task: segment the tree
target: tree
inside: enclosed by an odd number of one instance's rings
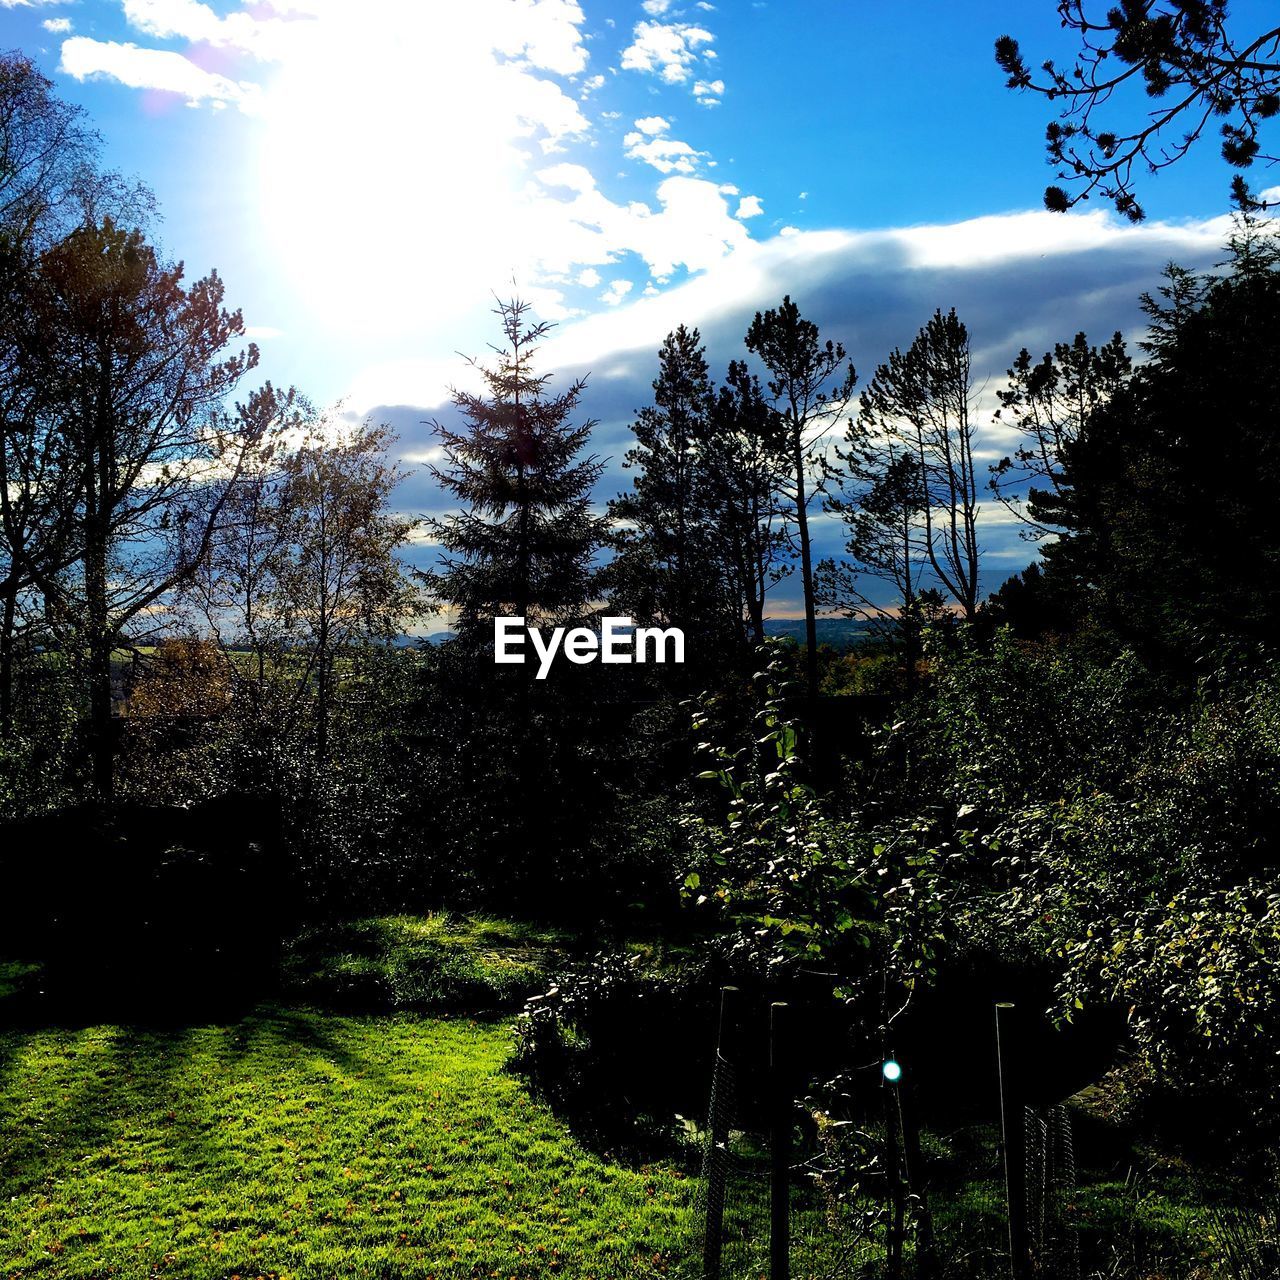
[[[1064,634],[1074,631],[1081,621],[1081,602],[1077,594],[1063,590],[1060,582],[1046,575],[1039,563],[1033,562],[1025,569],[1009,578],[984,601],[983,612],[1000,624],[1009,626],[1016,637],[1027,640],[1037,639],[1047,634]]]
[[[788,438],[782,417],[768,402],[757,379],[741,361],[729,364],[726,381],[711,403],[699,463],[705,490],[705,504],[714,560],[723,583],[740,646],[754,648],[764,643],[764,610],[767,591],[791,570],[782,560],[786,539],[778,496],[779,487],[789,468]]]
[[[922,553],[935,578],[960,609],[967,622],[976,618],[979,594],[978,492],[974,444],[976,428],[968,331],[952,310],[945,315],[938,310],[922,329],[905,353],[897,349],[878,367],[860,402],[859,429],[863,438],[911,459],[915,472],[914,490],[908,489],[907,500],[919,503]]]
[[[1065,535],[1044,549],[1047,580],[1088,595],[1096,616],[1155,656],[1180,666],[1224,643],[1266,645],[1280,622],[1280,575],[1271,516],[1280,479],[1280,458],[1272,425],[1280,398],[1280,264],[1273,232],[1247,228],[1231,242],[1232,258],[1225,276],[1196,279],[1175,271],[1162,296],[1144,300],[1153,328],[1149,360],[1089,416],[1079,437],[1063,451],[1063,489],[1051,515]]]
[[[913,679],[921,647],[923,617],[920,580],[925,560],[925,498],[918,459],[891,436],[871,437],[863,421],[850,422],[845,447],[838,452],[844,469],[842,489],[828,498],[825,509],[840,516],[847,529],[847,562],[823,561],[817,571],[818,594],[824,605],[840,609],[846,616],[870,618],[888,626],[903,644],[908,683]],[[868,594],[865,578],[889,585],[895,597],[890,608]]]
[[[1077,439],[1090,415],[1116,391],[1133,368],[1119,331],[1102,348],[1090,346],[1084,333],[1078,333],[1070,344],[1060,342],[1036,364],[1024,347],[1008,372],[1008,386],[997,393],[1001,406],[995,416],[1017,433],[1019,442],[1014,452],[990,467],[990,488],[1000,502],[1025,525],[1024,536],[1039,539],[1057,532],[1049,513],[1061,498],[1063,484],[1062,459],[1064,449]]]
[[[494,616],[524,616],[532,626],[568,625],[589,615],[595,588],[594,559],[606,536],[607,522],[592,510],[591,492],[603,465],[586,451],[594,422],[572,423],[586,385],[579,379],[558,395],[549,392],[549,376],[534,373],[534,349],[550,325],[527,321],[528,306],[516,298],[497,307],[504,343],[491,367],[474,362],[484,380],[485,394],[453,393],[463,426],[434,425],[446,457],[431,473],[462,509],[428,521],[426,528],[442,547],[438,565],[423,577],[435,604],[452,610],[457,638],[433,651],[426,665],[420,720],[428,752],[446,743],[439,772],[445,778],[443,803],[435,783],[423,800],[424,814],[466,845],[468,867],[460,880],[483,883],[506,895],[549,903],[565,883],[565,858],[581,857],[583,839],[605,802],[588,722],[597,696],[565,696],[564,685],[580,688],[595,669],[567,664],[545,682],[535,682],[533,666],[493,666],[491,621]]]
[[[105,180],[97,170],[98,138],[85,124],[82,110],[57,98],[52,85],[23,54],[11,52],[0,55],[0,216],[0,235],[8,248],[24,245],[45,247],[81,219],[95,188],[101,189]],[[137,193],[144,200],[148,199],[140,188]]]
[[[184,288],[182,267],[164,265],[139,231],[123,231],[110,219],[78,228],[44,253],[36,332],[43,350],[51,354],[48,412],[57,413],[61,462],[77,477],[77,502],[73,516],[78,560],[59,572],[43,566],[34,577],[67,643],[85,653],[93,781],[100,797],[113,796],[111,655],[136,620],[153,620],[201,561],[221,510],[221,500],[205,501],[209,485],[226,494],[254,441],[254,425],[242,410],[229,415],[222,406],[236,384],[257,362],[257,347],[229,355],[227,349],[244,333],[241,315],[223,309],[224,288],[216,273]]]
[[[1244,171],[1257,161],[1274,162],[1275,156],[1262,153],[1260,135],[1266,123],[1280,112],[1280,25],[1242,34],[1230,21],[1227,0],[1125,0],[1099,15],[1086,0],[1058,0],[1060,23],[1078,42],[1068,68],[1045,60],[1038,79],[1027,67],[1016,39],[1004,34],[995,43],[995,55],[1010,88],[1038,93],[1057,106],[1058,116],[1045,131],[1048,160],[1062,179],[1077,186],[1073,194],[1054,184],[1045,189],[1045,206],[1060,212],[1097,192],[1130,220],[1139,221],[1146,215],[1134,192],[1138,174],[1154,174],[1178,161],[1196,144],[1213,121],[1220,120],[1221,153],[1227,164]],[[1123,124],[1102,123],[1104,108],[1122,106],[1139,86],[1156,106]],[[1242,173],[1232,181],[1237,200],[1251,202]]]
[[[591,511],[591,490],[603,467],[594,456],[581,457],[595,423],[569,424],[586,386],[580,379],[557,397],[547,394],[548,375],[535,375],[532,365],[536,347],[551,325],[526,322],[528,305],[518,299],[500,303],[496,311],[505,341],[492,368],[472,362],[482,375],[488,394],[455,391],[452,402],[466,424],[462,429],[432,424],[445,452],[445,464],[429,469],[444,490],[462,503],[461,510],[426,522],[442,549],[438,567],[423,577],[437,604],[453,609],[460,634],[475,641],[487,621],[500,614],[527,617],[531,623],[570,619],[584,612],[592,589],[592,560],[604,536],[604,522]]]
[[[603,575],[614,607],[631,616],[678,626],[684,631],[694,663],[704,666],[723,651],[736,623],[719,553],[724,547],[717,533],[713,511],[705,456],[716,402],[700,334],[682,325],[667,335],[659,351],[659,373],[653,384],[653,403],[639,411],[634,424],[635,444],[626,454],[625,466],[636,471],[631,490],[612,499],[607,510],[615,528],[616,555]]]
[[[286,470],[288,456],[305,440],[317,440],[317,415],[311,404],[294,389],[278,390],[269,382],[250,395],[244,415],[254,423],[254,443],[238,476],[221,491],[209,490],[208,497],[222,502],[222,515],[186,592],[202,623],[224,648],[231,646],[247,649],[254,663],[252,673],[233,667],[233,675],[250,674],[251,698],[259,705],[269,676],[282,668],[278,660],[292,640],[292,611],[284,609],[283,579],[292,548],[291,537],[302,531],[290,514]]]
[[[282,459],[278,518],[286,537],[285,552],[274,569],[275,604],[292,647],[306,657],[298,688],[315,688],[315,763],[323,771],[329,760],[330,725],[338,681],[338,657],[362,642],[390,640],[418,608],[418,596],[397,556],[419,523],[389,510],[389,502],[405,472],[387,457],[395,438],[387,428],[366,422],[350,430],[340,424],[327,424]]]
[[[386,428],[366,422],[356,426],[321,416],[295,390],[280,392],[267,383],[252,396],[246,410],[255,422],[256,447],[223,499],[221,517],[187,593],[221,648],[230,643],[247,650],[253,665],[231,664],[231,673],[248,690],[253,713],[266,713],[271,688],[285,691],[274,703],[290,730],[309,719],[317,769],[327,765],[342,658],[353,657],[362,645],[389,642],[420,609],[419,594],[399,556],[420,521],[394,512],[390,503],[406,472],[388,457],[395,438]]]
[[[797,306],[787,295],[779,307],[756,315],[745,338],[747,349],[761,360],[770,375],[767,385],[775,407],[781,414],[786,432],[789,465],[782,491],[787,500],[799,550],[806,625],[806,674],[810,698],[816,695],[818,682],[815,590],[808,513],[813,498],[822,488],[830,471],[822,445],[823,438],[846,411],[856,383],[856,373],[842,345],[821,341],[817,325],[801,317]]]
[[[0,54],[0,729],[12,729],[15,663],[20,642],[38,636],[43,617],[35,576],[59,572],[77,560],[73,517],[83,477],[69,463],[55,408],[57,396],[51,353],[35,322],[48,282],[41,273],[41,255],[81,221],[102,209],[144,218],[152,207],[149,193],[97,168],[99,139],[85,126],[79,109],[58,99],[51,84],[24,55]]]

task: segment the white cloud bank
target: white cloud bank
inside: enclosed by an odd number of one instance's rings
[[[742,242],[696,277],[653,296],[627,296],[608,310],[571,321],[553,332],[541,351],[540,366],[560,385],[581,374],[590,376],[582,413],[600,420],[592,448],[609,462],[596,494],[599,502],[629,486],[631,476],[621,468],[635,409],[649,401],[660,343],[681,322],[700,329],[714,374],[722,375],[728,360],[748,358],[741,340],[755,311],[775,305],[789,292],[824,335],[846,344],[864,384],[893,347],[907,345],[936,308],[955,307],[972,335],[975,380],[982,385],[979,447],[990,460],[1008,451],[1008,436],[989,416],[1005,371],[1024,344],[1036,355],[1082,330],[1099,343],[1120,328],[1132,343],[1143,334],[1139,294],[1157,288],[1167,261],[1202,270],[1221,260],[1229,218],[1179,223],[1121,224],[1105,211],[1083,214],[1015,213],[913,228],[870,231],[826,230]],[[407,450],[419,452],[431,444],[420,420],[440,412],[448,377],[439,365],[416,383],[399,381],[396,396],[378,397],[379,379],[372,370],[353,400],[401,430]],[[984,585],[988,590],[1035,557],[1035,547],[1019,538],[1019,525],[990,505],[983,512]],[[839,521],[814,514],[815,551],[819,556],[842,555],[843,531]],[[409,480],[405,499],[415,510],[440,509],[443,499],[421,475]],[[797,604],[792,583],[778,592],[771,607],[784,613]]]

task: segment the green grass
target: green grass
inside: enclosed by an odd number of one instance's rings
[[[270,1008],[235,1024],[153,1032],[109,1026],[0,1035],[0,1277],[172,1277],[212,1280],[266,1276],[307,1280],[480,1277],[641,1277],[679,1272],[692,1238],[692,1184],[667,1165],[632,1169],[588,1153],[503,1067],[511,1041],[507,1025],[458,1019],[354,1018]]]
[[[558,933],[526,924],[479,917],[458,917],[442,913],[425,916],[383,916],[309,929],[290,943],[281,968],[287,992],[303,1001],[341,1008],[412,1010],[510,1010],[541,988],[554,947],[564,939]]]

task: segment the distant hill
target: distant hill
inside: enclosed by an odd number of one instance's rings
[[[816,621],[817,638],[820,645],[827,645],[838,651],[847,650],[865,642],[873,632],[874,624],[867,619],[821,618]],[[764,623],[766,634],[803,644],[805,639],[805,619],[766,619]]]

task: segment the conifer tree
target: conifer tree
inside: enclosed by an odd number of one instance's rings
[[[768,389],[774,405],[784,420],[790,470],[782,485],[799,554],[806,627],[806,675],[810,697],[817,695],[818,681],[815,590],[808,508],[831,474],[824,447],[824,438],[843,416],[853,396],[857,374],[842,345],[820,339],[818,325],[801,317],[797,305],[787,295],[778,308],[757,313],[745,337],[747,349],[762,362],[769,374]]]
[[[770,405],[758,380],[741,361],[733,361],[710,409],[706,439],[699,458],[705,491],[710,533],[733,622],[741,647],[754,648],[764,642],[764,609],[767,590],[792,571],[784,559],[787,541],[779,490],[789,466],[788,438],[783,417]]]
[[[617,554],[607,576],[615,606],[636,617],[673,624],[684,629],[694,653],[711,651],[726,619],[723,586],[713,564],[705,479],[699,462],[714,396],[699,332],[683,325],[667,335],[659,352],[659,373],[653,385],[654,403],[638,411],[634,425],[636,443],[627,453],[625,465],[636,472],[631,492],[617,496],[608,506],[617,527]]]
[[[533,625],[568,621],[584,614],[592,591],[592,561],[602,537],[603,520],[592,512],[590,492],[603,467],[594,455],[582,456],[595,423],[570,424],[586,384],[579,379],[557,396],[548,391],[549,376],[533,372],[535,348],[551,326],[528,318],[528,304],[515,298],[496,307],[504,340],[491,367],[473,360],[485,383],[482,395],[456,390],[452,400],[465,424],[459,428],[433,423],[446,459],[430,471],[439,484],[460,503],[461,510],[426,522],[443,551],[437,569],[423,576],[435,602],[454,611],[459,634],[473,639],[497,616],[524,616]]]

